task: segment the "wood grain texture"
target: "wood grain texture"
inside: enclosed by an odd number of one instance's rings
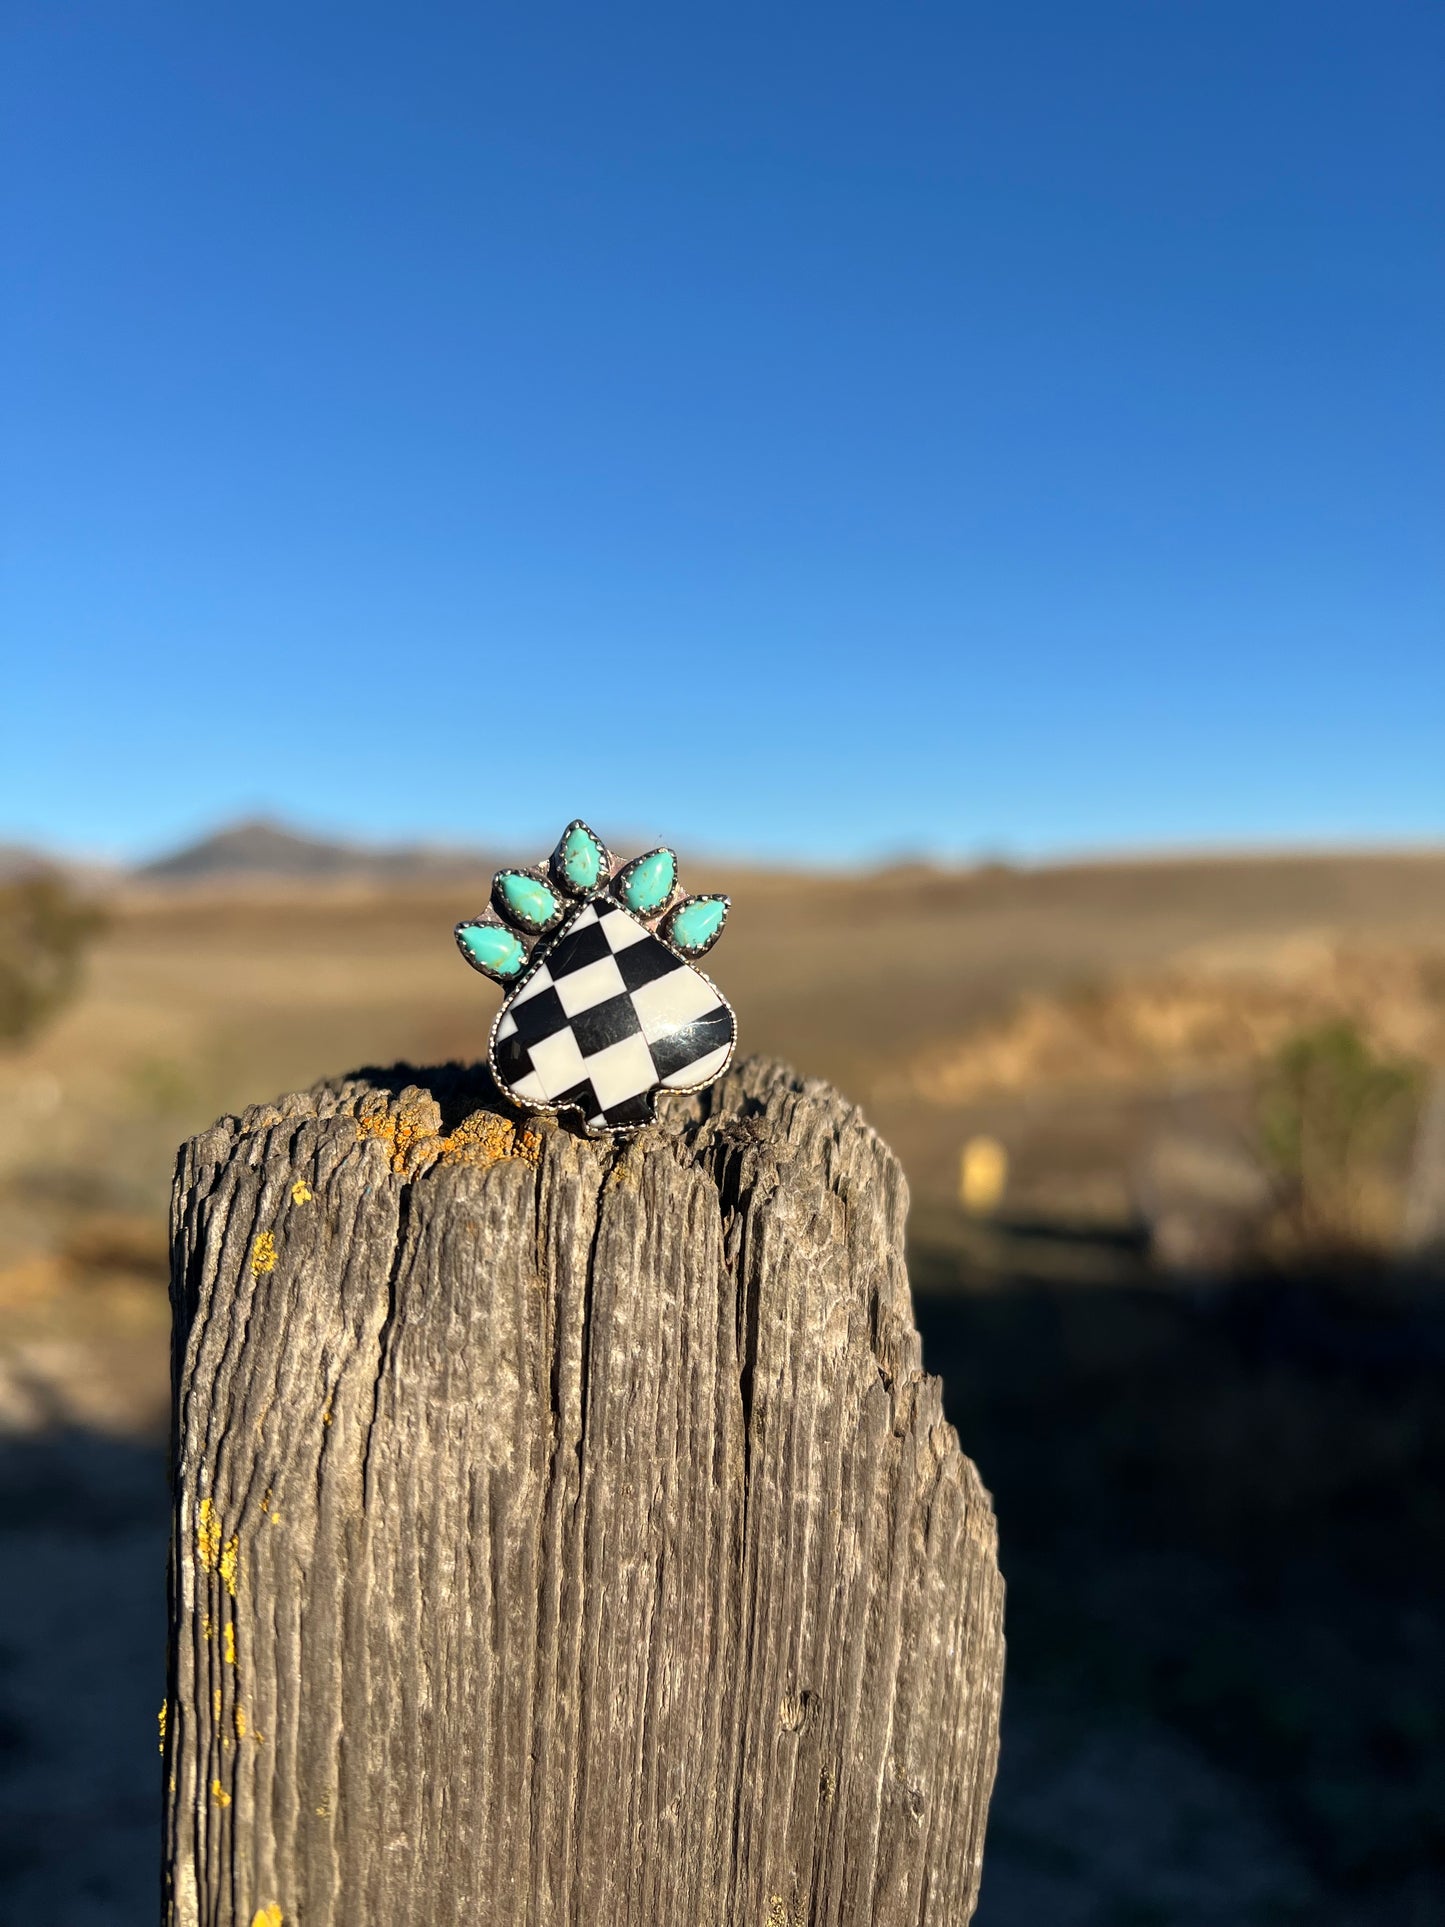
[[[166,1775],[166,1919],[183,1927],[432,1927],[493,1922],[512,1927],[956,1927],[973,1913],[994,1764],[1002,1666],[1001,1589],[991,1506],[921,1366],[902,1253],[906,1187],[894,1156],[836,1092],[755,1059],[628,1144],[589,1142],[552,1121],[514,1121],[481,1070],[371,1072],[225,1120],[182,1150],[174,1198],[175,1489]]]

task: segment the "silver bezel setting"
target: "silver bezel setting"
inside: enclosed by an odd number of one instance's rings
[[[525,938],[512,925],[490,910],[475,917],[463,919],[454,926],[454,937],[461,954],[470,967],[508,992],[519,985],[530,966],[530,954],[527,950]],[[475,958],[467,948],[463,940],[462,931],[475,928],[500,928],[516,940],[523,950],[523,961],[519,971],[509,976],[504,976]]]
[[[549,884],[570,903],[577,904],[588,902],[605,893],[618,867],[617,859],[597,834],[584,819],[573,819],[564,829],[545,865]],[[571,833],[578,829],[584,830],[598,850],[601,858],[601,872],[598,883],[589,890],[579,891],[562,877],[559,855]]]
[[[535,941],[556,931],[567,914],[569,899],[559,892],[547,865],[543,864],[528,866],[508,865],[498,870],[493,877],[491,899],[492,909],[501,921],[524,941],[528,939]],[[528,878],[541,884],[553,898],[557,906],[555,914],[544,924],[521,927],[521,918],[507,915],[500,886],[502,878],[508,876]]]
[[[608,881],[606,890],[627,913],[655,934],[657,925],[678,905],[681,893],[679,880],[680,866],[676,851],[669,846],[657,846],[624,864]],[[644,913],[636,910],[624,900],[622,891],[628,877],[643,864],[662,854],[672,857],[673,881],[668,895],[656,910]]]
[[[702,892],[683,895],[664,912],[658,930],[653,933],[662,937],[664,941],[690,964],[694,964],[696,958],[707,955],[723,935],[731,907],[731,896],[721,892]],[[719,903],[723,904],[723,915],[717,929],[704,945],[690,952],[669,934],[664,934],[661,925],[669,924],[678,913],[695,903]]]

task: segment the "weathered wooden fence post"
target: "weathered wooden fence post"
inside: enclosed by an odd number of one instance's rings
[[[187,1927],[874,1927],[961,1927],[974,1909],[995,1755],[1002,1661],[1001,1593],[990,1504],[921,1367],[901,1249],[906,1190],[893,1155],[834,1091],[754,1060],[627,1146],[499,1115],[485,1071],[366,1074],[225,1120],[183,1150],[174,1203],[175,1491],[166,1771],[166,1919]]]

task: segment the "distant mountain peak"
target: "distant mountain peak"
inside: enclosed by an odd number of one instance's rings
[[[190,882],[259,879],[403,878],[407,875],[470,871],[487,866],[487,859],[471,850],[422,845],[379,847],[313,836],[277,820],[260,816],[223,826],[178,850],[137,868],[137,877],[156,882]]]

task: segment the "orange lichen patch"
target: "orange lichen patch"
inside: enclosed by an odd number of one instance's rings
[[[516,1136],[516,1126],[510,1121],[490,1112],[479,1111],[468,1118],[438,1144],[441,1161],[445,1164],[487,1165],[513,1155]]]
[[[252,1246],[250,1261],[250,1270],[254,1276],[272,1273],[276,1268],[278,1257],[274,1236],[270,1231],[257,1234]]]
[[[243,1705],[238,1702],[233,1711],[233,1721],[235,1733],[238,1740],[245,1739],[248,1729],[247,1716]]]
[[[438,1135],[435,1126],[435,1105],[424,1108],[403,1106],[396,1111],[361,1116],[356,1123],[358,1141],[379,1141],[389,1149],[392,1171],[399,1176],[411,1175],[415,1153],[433,1145]]]
[[[493,1113],[479,1110],[466,1119],[448,1136],[438,1141],[441,1163],[483,1165],[509,1158],[518,1159],[534,1166],[539,1162],[543,1141],[540,1134]]]
[[[237,1580],[239,1568],[239,1540],[237,1535],[232,1535],[225,1543],[219,1556],[218,1570],[230,1596],[235,1599],[237,1592]]]
[[[223,1808],[228,1807],[231,1803],[231,1797],[222,1784],[218,1777],[211,1782],[211,1795],[216,1804]]]
[[[223,1628],[223,1656],[225,1663],[234,1666],[236,1662],[236,1639],[235,1626],[233,1622],[227,1621]]]
[[[291,1201],[294,1206],[300,1206],[312,1200],[313,1194],[308,1184],[302,1179],[297,1179],[291,1187],[290,1193]]]
[[[271,1903],[266,1906],[258,1909],[253,1916],[250,1927],[284,1927],[284,1916],[281,1907],[275,1903]]]
[[[393,1173],[412,1177],[431,1163],[484,1167],[505,1159],[518,1159],[534,1166],[540,1161],[543,1142],[541,1133],[486,1110],[475,1111],[447,1135],[434,1129],[434,1107],[426,1111],[403,1109],[395,1114],[370,1115],[357,1119],[357,1139],[379,1141],[388,1147]]]

